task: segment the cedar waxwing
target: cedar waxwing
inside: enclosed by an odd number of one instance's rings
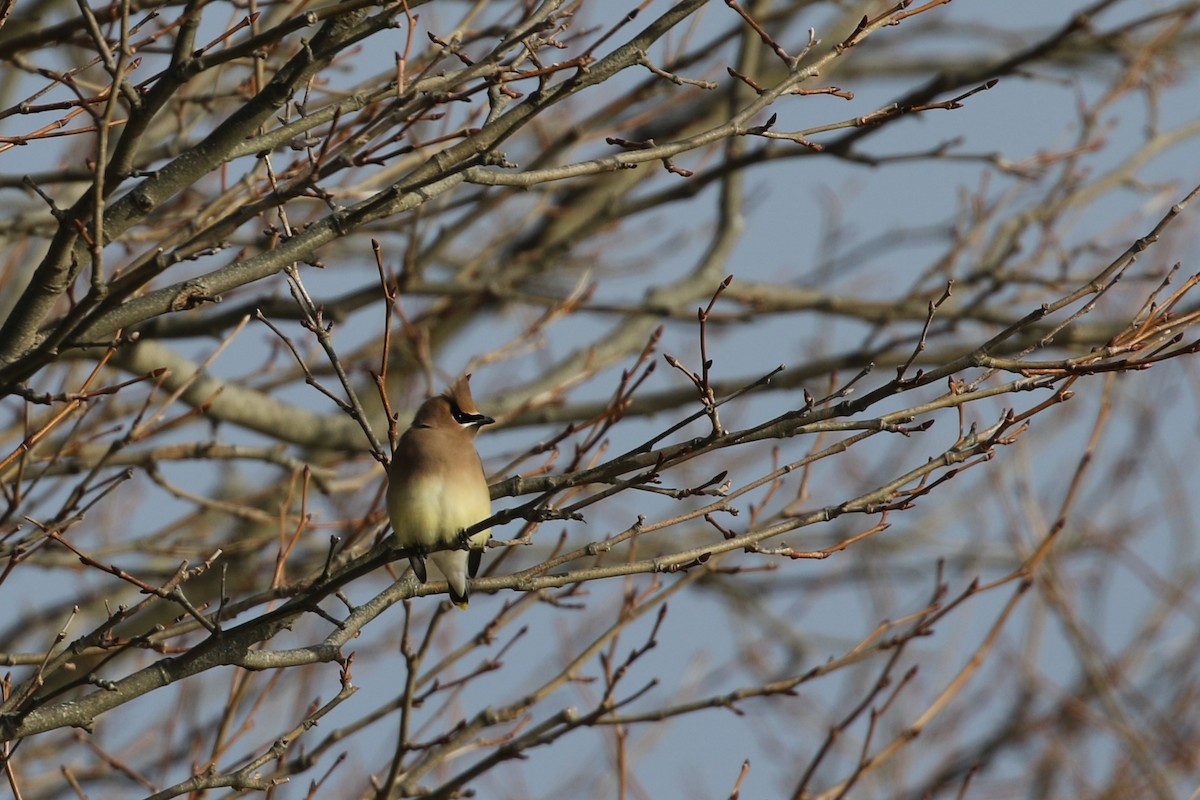
[[[479,428],[495,421],[479,412],[472,399],[466,374],[444,392],[425,401],[417,411],[410,428],[399,439],[390,464],[386,503],[397,546],[416,549],[409,562],[421,583],[427,581],[426,554],[447,580],[452,601],[461,608],[467,607],[469,577],[476,576],[484,548],[491,535],[489,528],[472,534],[465,548],[460,536],[467,528],[491,516],[490,494],[479,455],[473,444]]]

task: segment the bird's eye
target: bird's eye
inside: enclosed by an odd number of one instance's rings
[[[491,424],[495,421],[491,418],[477,412],[467,412],[463,410],[455,403],[449,403],[449,410],[454,421],[465,428],[477,428],[483,425]]]

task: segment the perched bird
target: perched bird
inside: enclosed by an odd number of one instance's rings
[[[451,600],[462,609],[468,605],[468,577],[476,576],[484,547],[492,534],[488,528],[463,539],[463,531],[491,515],[490,493],[479,456],[473,442],[480,428],[495,421],[479,412],[472,399],[466,374],[444,392],[425,401],[417,411],[410,428],[400,438],[390,461],[386,502],[397,546],[415,549],[409,560],[418,579],[423,583],[427,580],[426,555],[448,581]]]

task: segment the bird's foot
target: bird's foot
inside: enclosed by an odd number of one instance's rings
[[[457,534],[456,539],[456,549],[471,549],[471,545],[470,538],[467,534],[466,529],[460,529]]]

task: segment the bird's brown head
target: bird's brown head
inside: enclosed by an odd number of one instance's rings
[[[470,391],[469,374],[461,377],[449,386],[444,392],[425,401],[418,410],[413,421],[413,426],[448,428],[457,427],[472,438],[477,434],[480,427],[494,423],[494,419],[479,412]]]

